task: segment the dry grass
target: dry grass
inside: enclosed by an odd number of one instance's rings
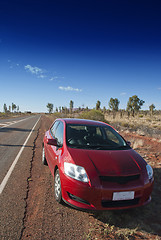
[[[152,128],[159,128],[157,129],[161,130],[161,113],[159,112],[158,112],[152,116],[151,117],[150,113],[142,114],[139,113],[134,116],[136,117],[128,116],[126,112],[121,115],[120,112],[116,113],[115,118],[113,118],[113,116],[112,112],[109,112],[105,114],[105,119],[111,123],[120,123],[121,126],[126,127],[135,128],[139,127],[143,125]]]

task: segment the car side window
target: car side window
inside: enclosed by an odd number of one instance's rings
[[[106,128],[105,127],[105,131],[106,133],[107,139],[111,140],[111,141],[116,143],[119,144],[119,139],[114,135],[110,129]]]
[[[51,128],[52,129],[50,129],[53,136],[54,138],[55,136],[55,132],[57,127],[59,123],[59,121],[56,121]]]
[[[57,141],[59,146],[62,146],[63,144],[63,138],[64,126],[62,122],[59,122],[59,124],[56,129],[55,131],[55,135],[54,136]]]

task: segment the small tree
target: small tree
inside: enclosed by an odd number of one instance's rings
[[[139,111],[141,107],[145,102],[145,101],[139,99],[137,95],[133,95],[132,97],[129,97],[129,100],[127,104],[127,111],[133,112],[132,113],[133,118],[135,114],[135,113]]]
[[[119,103],[121,102],[116,98],[114,99],[115,98],[110,98],[109,104],[109,108],[113,111],[118,111],[119,107]]]
[[[115,98],[110,98],[109,104],[109,108],[113,111],[113,117],[114,119],[117,111],[118,111],[119,107],[119,104],[120,102],[117,98],[113,99]]]
[[[74,103],[71,99],[70,104],[70,113],[72,113],[74,105]]]
[[[12,105],[12,113],[16,108],[16,106],[13,102]]]
[[[3,106],[4,112],[5,114],[7,111],[7,106],[4,102],[4,108]]]
[[[69,112],[69,110],[66,106],[65,108],[65,114],[68,114]]]
[[[52,113],[53,111],[53,104],[52,103],[48,103],[46,107],[48,108],[49,113]]]
[[[153,114],[155,109],[155,105],[153,104],[152,103],[149,107],[149,109],[151,113],[152,116]]]
[[[96,104],[96,110],[100,110],[101,101],[100,103],[99,99]]]

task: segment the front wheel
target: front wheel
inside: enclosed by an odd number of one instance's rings
[[[54,180],[54,188],[55,198],[57,202],[61,203],[62,201],[62,196],[61,187],[61,183],[60,179],[59,170],[57,169],[55,173]]]
[[[45,155],[45,152],[44,147],[43,145],[42,154],[42,161],[43,165],[48,165]]]

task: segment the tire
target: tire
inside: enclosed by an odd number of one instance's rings
[[[62,203],[62,197],[61,184],[59,172],[58,168],[55,173],[54,180],[54,190],[55,198],[58,203]]]
[[[47,165],[46,166],[48,165],[45,155],[44,145],[43,147],[42,152],[42,161],[43,165]]]

